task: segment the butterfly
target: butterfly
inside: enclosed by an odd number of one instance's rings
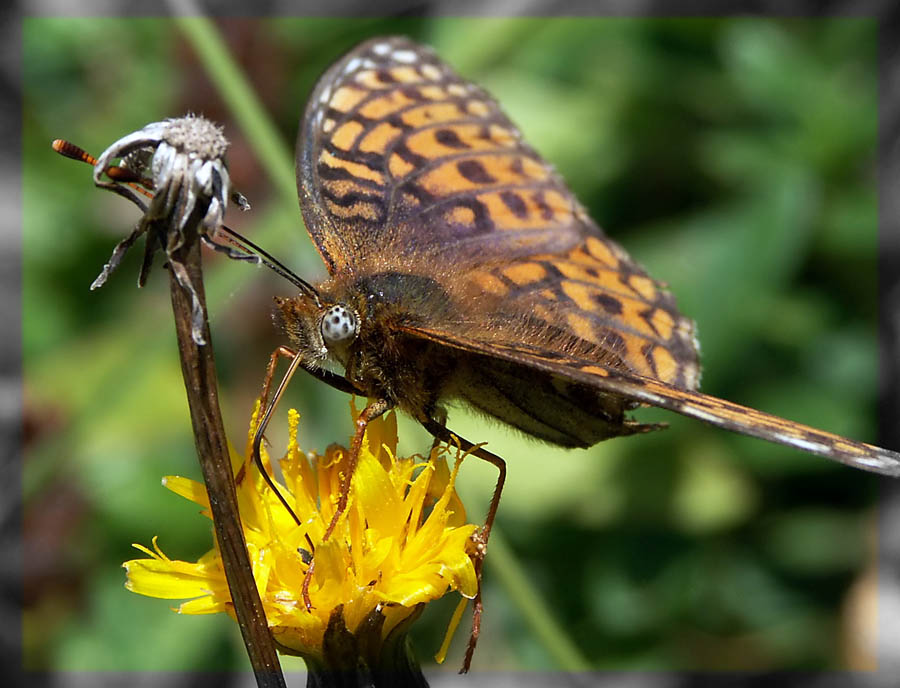
[[[276,299],[276,317],[292,345],[279,351],[293,360],[273,399],[277,401],[292,372],[301,367],[334,387],[370,399],[358,419],[350,451],[352,467],[367,423],[393,407],[408,413],[440,441],[454,441],[499,468],[499,477],[479,543],[478,575],[505,477],[503,459],[452,433],[445,424],[447,404],[459,402],[535,438],[561,447],[588,447],[609,438],[646,432],[660,427],[631,420],[627,412],[644,405],[660,407],[735,432],[790,446],[875,473],[900,476],[900,455],[699,392],[700,365],[694,323],[679,312],[674,297],[598,227],[552,167],[535,152],[489,94],[459,76],[430,49],[401,36],[366,40],[332,65],[318,81],[306,106],[297,146],[296,169],[303,220],[330,276],[316,286],[293,276],[299,295]],[[463,671],[468,668],[477,638],[482,607],[479,594]],[[326,540],[346,505],[349,474]],[[256,436],[257,449],[274,400]],[[313,556],[305,587],[316,563]]]

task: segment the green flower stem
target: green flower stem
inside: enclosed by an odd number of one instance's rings
[[[586,672],[593,668],[571,640],[543,601],[540,593],[529,581],[522,567],[502,535],[495,526],[491,533],[486,562],[491,574],[499,579],[505,590],[547,652],[556,662],[560,670],[568,672]]]
[[[240,67],[233,59],[214,24],[207,17],[193,16],[182,16],[173,19],[185,38],[194,50],[208,75],[219,91],[285,203],[292,208],[297,208],[297,191],[292,157],[277,129],[263,107]]]

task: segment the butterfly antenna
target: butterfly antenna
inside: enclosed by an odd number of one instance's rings
[[[219,228],[226,235],[226,239],[245,251],[256,254],[269,269],[289,281],[313,299],[317,306],[321,306],[319,295],[313,286],[298,276],[272,255],[245,237],[224,225]]]

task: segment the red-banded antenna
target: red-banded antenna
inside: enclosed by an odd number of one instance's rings
[[[110,166],[103,171],[110,179],[127,185],[148,198],[153,198],[154,194],[145,187],[152,187],[152,180],[141,177],[134,171],[120,166]],[[96,165],[97,159],[80,147],[64,139],[55,139],[51,144],[52,149],[65,157],[86,163],[92,166]]]

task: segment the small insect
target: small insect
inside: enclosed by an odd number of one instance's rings
[[[169,267],[182,287],[190,294],[192,302],[192,337],[199,346],[205,343],[201,331],[205,317],[201,302],[186,269],[174,255],[185,244],[185,233],[189,224],[197,229],[204,244],[237,260],[260,261],[258,256],[214,241],[222,234],[228,239],[231,230],[220,231],[228,199],[233,200],[243,211],[250,208],[246,198],[232,188],[224,157],[228,144],[220,128],[205,118],[188,115],[152,123],[119,139],[96,158],[71,142],[61,139],[54,140],[50,146],[63,156],[90,164],[94,169],[93,177],[96,186],[112,191],[132,201],[142,212],[142,217],[130,234],[117,244],[109,260],[91,286],[92,290],[101,287],[117,267],[128,250],[141,235],[147,235],[143,262],[138,279],[138,286],[144,286],[156,251],[164,252]],[[146,204],[137,194],[147,199]],[[118,159],[119,165],[110,164]]]
[[[330,67],[311,93],[298,139],[296,167],[303,220],[328,270],[329,278],[314,286],[296,277],[298,296],[276,299],[276,316],[292,345],[273,354],[268,381],[279,354],[293,358],[256,436],[257,451],[269,416],[290,376],[299,366],[338,389],[371,399],[358,418],[349,464],[355,463],[367,423],[393,407],[405,411],[441,442],[455,438],[445,424],[447,403],[460,401],[535,438],[563,447],[587,447],[612,437],[643,433],[660,427],[630,420],[626,413],[641,405],[658,406],[733,431],[789,446],[872,472],[900,476],[900,454],[819,430],[698,392],[699,360],[693,322],[680,313],[673,297],[595,224],[550,166],[528,144],[490,95],[460,77],[428,48],[400,36],[365,41]],[[478,575],[505,478],[505,462],[485,449],[459,437],[460,446],[497,466],[500,475],[479,540]],[[463,671],[468,669],[478,635],[482,605],[478,595]],[[327,540],[346,506],[352,468],[346,475],[339,504],[325,535]],[[304,586],[305,600],[315,563],[314,551]],[[331,371],[332,364],[344,368],[344,376]]]

